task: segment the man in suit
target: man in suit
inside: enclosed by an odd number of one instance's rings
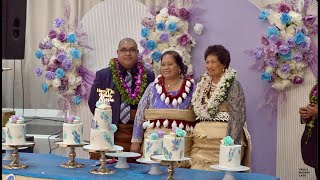
[[[96,76],[93,84],[91,88],[88,104],[92,113],[94,114],[96,101],[100,98],[96,88],[104,89],[108,88],[114,90],[115,92],[113,96],[114,102],[110,102],[112,110],[112,123],[117,125],[118,129],[115,133],[115,144],[123,147],[125,151],[130,151],[131,144],[131,140],[136,109],[142,95],[145,89],[155,78],[154,73],[144,68],[142,63],[138,62],[138,53],[139,53],[136,41],[130,38],[124,38],[119,43],[117,53],[118,57],[110,60],[109,67],[100,70],[96,72]],[[97,153],[90,153],[90,159],[99,159],[100,155]],[[141,92],[138,94],[132,95],[135,93],[133,92]],[[131,92],[128,93],[128,89],[131,89]],[[132,88],[126,88],[124,87],[131,87]]]

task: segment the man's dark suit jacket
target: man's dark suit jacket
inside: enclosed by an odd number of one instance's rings
[[[112,123],[116,125],[119,123],[120,112],[121,98],[119,91],[117,89],[112,77],[111,69],[109,67],[100,70],[96,72],[96,76],[93,84],[92,84],[89,98],[88,103],[90,109],[92,113],[93,114],[94,114],[96,102],[99,98],[99,94],[97,92],[97,88],[104,89],[109,88],[114,90],[115,92],[113,96],[114,102],[110,102],[110,104],[112,108]],[[154,81],[155,77],[154,73],[148,70],[147,71],[147,87],[150,83]],[[123,77],[125,77],[127,72],[126,72],[124,68],[120,66],[120,70]],[[138,71],[136,67],[135,67],[131,69],[132,75],[134,77],[137,72],[138,74]],[[137,80],[133,78],[132,80],[132,89],[136,88],[135,87],[135,80]],[[131,106],[131,109],[137,109],[137,105],[133,106]]]

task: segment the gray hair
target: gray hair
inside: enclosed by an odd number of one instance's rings
[[[130,42],[134,44],[135,44],[136,48],[138,48],[137,44],[135,40],[131,38],[124,38],[120,40],[118,46],[119,49],[122,43],[123,44],[125,42]]]

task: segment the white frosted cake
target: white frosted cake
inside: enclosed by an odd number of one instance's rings
[[[224,167],[231,168],[235,168],[240,166],[241,160],[241,145],[235,145],[233,144],[233,140],[229,135],[222,140],[222,144],[220,144],[219,164],[219,166]]]
[[[80,119],[78,116],[74,116],[72,115],[68,117],[67,118],[67,123],[63,123],[63,142],[64,144],[73,145],[82,144],[83,142],[83,123],[80,123]]]
[[[162,154],[163,146],[163,138],[159,138],[159,135],[156,133],[151,133],[151,134],[148,138],[144,140],[144,147],[143,151],[144,159],[148,161],[151,161],[150,156],[155,155],[160,155]]]
[[[164,135],[163,140],[163,154],[165,159],[172,160],[179,160],[183,158],[184,158],[185,146],[185,139],[186,133],[185,131],[180,129],[181,128],[176,128],[175,133],[171,133],[168,135]]]
[[[112,111],[111,106],[105,104],[101,101],[97,101],[94,116],[94,120],[93,118],[91,123],[90,140],[90,146],[95,149],[110,149],[114,148],[114,134],[117,130],[117,126],[113,124],[111,124],[112,122]]]
[[[6,144],[11,145],[22,145],[26,144],[26,125],[24,122],[24,118],[13,115],[13,116],[10,117],[8,122],[6,125],[6,141],[5,139]]]

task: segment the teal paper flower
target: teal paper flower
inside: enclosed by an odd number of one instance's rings
[[[117,126],[115,124],[111,124],[110,127],[111,132],[116,132],[117,130]]]
[[[223,143],[225,146],[229,146],[234,145],[234,140],[229,136],[225,136],[227,137],[223,138]]]
[[[156,133],[151,133],[150,138],[152,140],[158,140],[159,138],[158,134]]]
[[[175,128],[177,129],[175,131],[177,136],[180,137],[185,137],[186,135],[186,131],[183,130],[179,128]]]

